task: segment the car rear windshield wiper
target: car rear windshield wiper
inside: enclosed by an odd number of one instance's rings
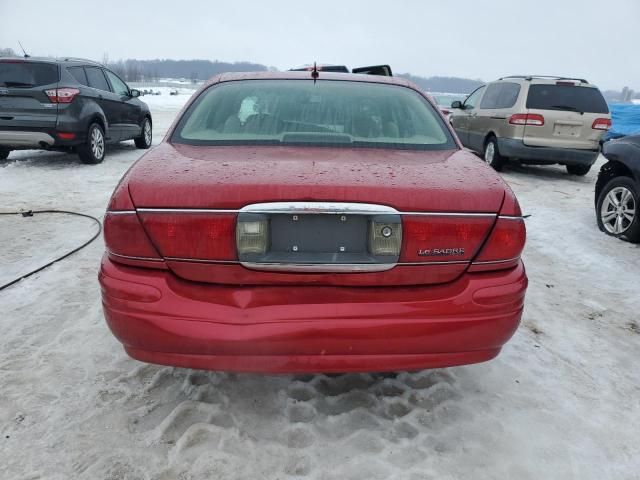
[[[6,87],[34,87],[35,85],[36,84],[21,82],[8,81],[4,82],[0,82],[0,85]]]
[[[584,113],[583,112],[574,107],[566,105],[553,105],[548,108],[559,110],[565,110],[572,111],[580,113]]]

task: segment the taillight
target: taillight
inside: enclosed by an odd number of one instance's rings
[[[606,118],[596,118],[592,124],[592,129],[601,130],[608,130],[611,126],[612,124],[610,119]]]
[[[237,260],[235,231],[236,223],[236,214],[195,212],[191,213],[182,212],[178,213],[162,212],[139,212],[144,229],[157,247],[163,257],[170,258],[227,261]]]
[[[403,244],[400,262],[413,263],[421,263],[447,261],[468,261],[474,256],[486,237],[495,217],[491,216],[483,217],[430,216],[408,215],[403,217]]]
[[[144,231],[136,213],[129,211],[123,212],[107,212],[104,219],[104,239],[108,252],[120,257],[131,257],[137,259],[151,259],[160,260],[160,256],[152,244]]]
[[[544,126],[544,117],[539,114],[512,114],[508,119],[509,123],[515,125]]]
[[[474,272],[505,269],[515,267],[519,261],[520,256],[524,247],[526,238],[526,231],[524,220],[520,217],[498,217],[489,237],[470,267],[468,272]]]
[[[80,90],[75,88],[59,88],[53,89],[45,90],[45,93],[49,99],[51,103],[57,103],[66,104],[71,103],[76,96],[80,93]]]

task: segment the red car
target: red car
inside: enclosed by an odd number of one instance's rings
[[[192,97],[160,145],[143,156],[122,179],[110,201],[104,223],[106,250],[99,275],[106,321],[129,355],[144,362],[212,370],[264,372],[400,371],[474,363],[494,358],[519,325],[528,280],[520,257],[525,241],[525,227],[517,200],[511,190],[489,166],[464,149],[434,104],[414,85],[400,78],[338,73],[285,72],[281,73],[227,74],[213,78]]]

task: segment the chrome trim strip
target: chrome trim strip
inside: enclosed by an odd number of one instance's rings
[[[107,211],[106,214],[120,215],[131,214],[135,214],[137,213],[136,210],[121,210],[117,211]]]
[[[498,217],[499,219],[512,220],[524,220],[525,217],[523,216],[515,216],[503,215],[499,215]]]
[[[400,262],[396,265],[405,266],[421,266],[438,265],[461,264],[468,264],[472,261],[470,259],[468,260],[446,261],[421,262]]]
[[[494,213],[457,212],[397,212],[401,215],[423,216],[450,217],[473,217],[494,218],[498,215]]]
[[[399,214],[397,210],[389,206],[363,203],[335,202],[272,202],[266,203],[250,204],[240,209],[239,212],[266,213],[303,214],[350,214],[354,215],[358,214],[362,215],[381,214]]]
[[[162,213],[243,213],[290,214],[339,214],[362,215],[392,214],[401,215],[445,217],[475,217],[494,218],[498,215],[494,213],[460,212],[401,212],[392,207],[383,205],[352,203],[328,202],[273,202],[271,203],[252,204],[238,209],[197,209],[175,208],[138,208],[137,212]]]
[[[202,259],[189,258],[175,257],[164,257],[164,260],[168,261],[189,262],[199,263],[222,264],[239,264],[240,262],[236,260],[224,260]]]
[[[394,266],[423,266],[436,265],[459,264],[468,264],[472,260],[448,261],[420,262],[403,262],[395,263],[373,264],[307,264],[285,263],[270,263],[248,262],[242,262],[235,260],[222,260],[202,259],[175,257],[163,257],[167,261],[188,262],[214,264],[242,265],[253,269],[260,270],[253,265],[259,266],[270,265],[277,265],[283,268],[293,265],[303,265],[318,266],[330,268],[341,268],[343,265],[352,269],[356,266],[361,267],[370,267],[391,266],[390,269]]]
[[[107,250],[107,254],[110,255],[121,258],[133,260],[153,261],[154,262],[164,262],[164,259],[161,259],[149,257],[144,257],[130,256],[117,254]]]
[[[506,263],[518,260],[521,258],[520,256],[509,259],[503,260],[490,261],[474,262],[471,264],[476,265],[497,264]]]
[[[213,209],[196,209],[174,208],[137,208],[137,212],[163,213],[238,213],[239,210]]]
[[[240,262],[241,265],[249,269],[263,271],[297,272],[334,273],[347,273],[380,272],[389,270],[395,267],[396,263],[386,264],[316,264],[276,263],[266,263]]]

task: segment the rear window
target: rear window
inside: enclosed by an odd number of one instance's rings
[[[264,144],[287,145],[327,145],[341,147],[366,147],[438,150],[458,148],[439,115],[425,98],[411,89],[399,86],[347,81],[271,80],[248,80],[223,83],[212,87],[202,93],[181,118],[172,137],[172,142],[199,145],[247,145]]]
[[[26,88],[52,84],[59,82],[59,70],[56,64],[33,62],[27,62],[26,61],[0,61],[0,86],[5,87],[21,87]]]
[[[540,84],[530,85],[526,107],[532,109],[574,111],[585,113],[601,113],[605,114],[609,112],[608,107],[601,93],[597,88],[569,85]]]

